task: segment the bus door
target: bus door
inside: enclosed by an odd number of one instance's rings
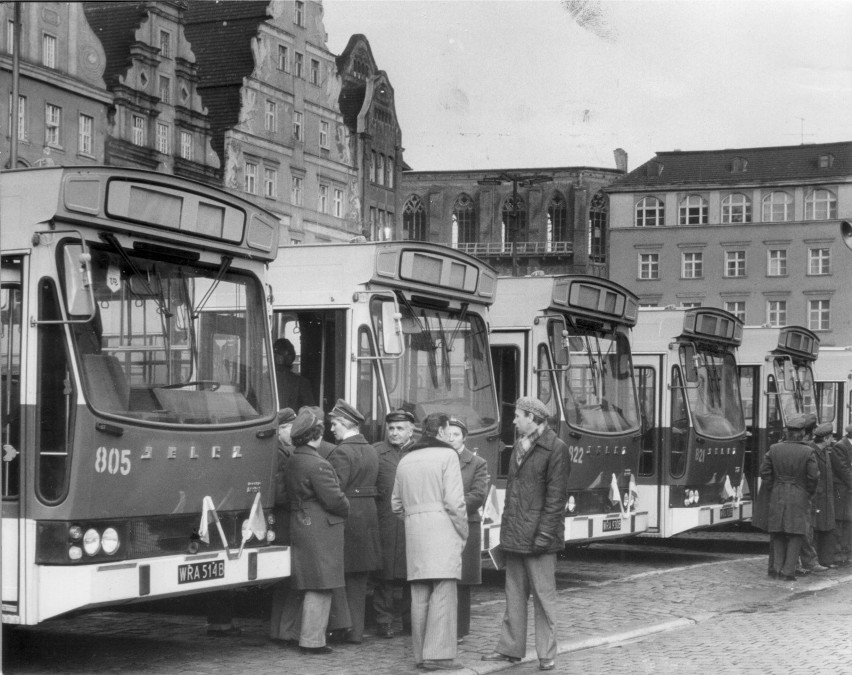
[[[4,256],[2,260],[2,285],[0,289],[0,404],[2,408],[2,471],[0,475],[2,495],[2,602],[4,610],[13,610],[19,601],[19,542],[21,509],[20,496],[21,481],[22,421],[21,388],[22,362],[21,354],[22,344],[23,304],[22,281],[23,260],[21,256]]]
[[[661,505],[664,461],[664,433],[662,413],[665,388],[662,383],[663,355],[634,355],[634,370],[641,421],[641,446],[637,482],[638,502],[637,507],[648,511],[648,533],[658,533],[662,530],[660,520],[666,509]]]
[[[852,416],[849,412],[848,395],[846,391],[846,381],[821,381],[815,383],[818,403],[819,416],[820,422],[828,422],[833,424],[835,438],[841,438],[844,434],[845,426],[852,422]]]
[[[759,466],[761,454],[760,449],[765,441],[766,426],[763,422],[763,417],[768,399],[762,395],[762,387],[761,366],[739,366],[740,390],[746,428],[748,435],[745,445],[744,470],[744,477],[747,482],[749,489],[757,493],[757,478],[759,474]]]
[[[495,375],[497,394],[500,410],[500,436],[501,446],[496,475],[492,477],[493,480],[500,479],[500,487],[504,487],[515,436],[514,418],[515,402],[527,392],[526,373],[526,357],[528,346],[528,333],[521,331],[493,332],[490,339],[490,347]]]

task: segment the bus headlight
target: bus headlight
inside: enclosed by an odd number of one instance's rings
[[[276,534],[273,530],[269,529],[266,534],[266,540],[269,544],[270,543],[274,542],[276,538]]]
[[[101,546],[105,554],[110,555],[113,555],[120,545],[118,532],[114,528],[110,527],[104,530],[101,540]]]
[[[266,520],[268,525],[271,526],[275,525],[276,521],[275,515],[270,511],[266,516]]]
[[[68,550],[68,557],[72,560],[80,560],[83,554],[82,549],[78,546],[70,546]]]
[[[90,528],[85,533],[83,537],[83,549],[86,554],[90,556],[96,555],[100,549],[100,536],[96,529]]]
[[[72,525],[68,531],[68,536],[71,541],[78,542],[82,539],[83,533],[82,528],[78,525]]]

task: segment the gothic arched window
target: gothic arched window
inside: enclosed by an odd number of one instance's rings
[[[589,256],[592,261],[606,264],[607,250],[608,210],[609,209],[608,198],[604,193],[598,192],[593,197],[590,204],[589,217]]]
[[[403,210],[403,228],[406,239],[413,240],[426,241],[426,216],[423,201],[416,195],[412,195],[406,200]]]

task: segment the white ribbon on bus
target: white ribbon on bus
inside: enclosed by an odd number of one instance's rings
[[[239,549],[235,552],[229,548],[227,539],[211,497],[206,495],[203,500],[201,520],[198,531],[199,539],[206,544],[210,544],[209,527],[211,517],[216,525],[221,540],[229,559],[239,559],[246,543],[254,536],[260,541],[264,541],[267,533],[266,523],[261,506],[261,495],[259,491],[255,497],[248,520],[242,527],[242,540]]]
[[[631,474],[629,478],[628,493],[628,503],[626,509],[622,500],[615,473],[613,473],[610,487],[609,498],[612,503],[618,502],[622,519],[630,517],[631,511],[635,511],[635,506],[638,495],[634,476]]]

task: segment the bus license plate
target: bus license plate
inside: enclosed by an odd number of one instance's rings
[[[210,580],[215,579],[221,579],[225,577],[225,562],[222,560],[217,560],[179,565],[178,570],[178,583],[183,584]]]
[[[621,519],[612,519],[610,520],[604,520],[603,523],[602,530],[605,532],[613,531],[617,531],[621,530]]]
[[[725,506],[720,509],[720,518],[722,519],[729,518],[733,517],[733,506]]]

